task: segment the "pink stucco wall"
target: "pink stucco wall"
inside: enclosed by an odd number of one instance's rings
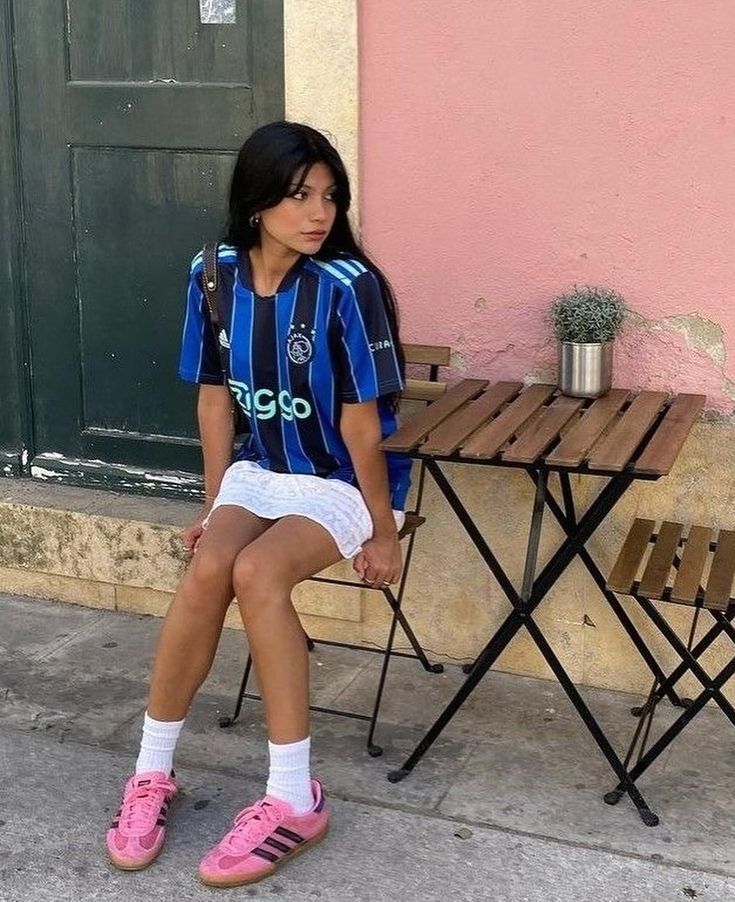
[[[363,239],[389,274],[399,295],[406,339],[448,343],[457,348],[457,371],[499,377],[555,376],[555,347],[545,313],[552,297],[575,284],[603,284],[621,290],[636,314],[616,352],[616,381],[620,384],[707,392],[709,407],[732,414],[735,389],[735,7],[731,0],[454,0],[369,0],[360,4],[361,154]]]

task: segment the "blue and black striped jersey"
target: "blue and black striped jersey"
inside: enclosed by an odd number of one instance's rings
[[[338,427],[342,404],[377,400],[384,438],[397,428],[396,417],[384,397],[404,387],[380,289],[375,274],[358,261],[343,256],[326,262],[303,255],[283,279],[274,297],[261,297],[254,292],[248,254],[220,244],[219,267],[226,307],[219,342],[227,349],[229,362],[227,377],[230,387],[247,417],[251,434],[238,452],[238,459],[250,459],[273,471],[306,474],[355,482],[355,472]],[[184,381],[223,385],[225,381],[202,290],[202,253],[192,260],[178,374]],[[403,509],[410,479],[410,460],[402,455],[388,454],[388,468],[393,507]]]

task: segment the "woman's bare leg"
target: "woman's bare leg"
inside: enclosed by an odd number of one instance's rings
[[[221,506],[213,512],[208,527],[200,539],[189,565],[180,582],[175,596],[166,615],[155,654],[147,712],[151,718],[163,721],[177,721],[185,717],[194,695],[208,674],[217,648],[227,608],[233,597],[232,575],[233,565],[239,553],[268,529],[273,521],[262,519],[237,506]]]
[[[309,678],[308,655],[303,629],[291,602],[291,593],[295,585],[341,559],[341,555],[332,537],[322,526],[304,517],[288,516],[281,519],[237,555],[233,571],[233,583],[243,619],[265,709],[269,738],[275,744],[295,743],[309,736]]]

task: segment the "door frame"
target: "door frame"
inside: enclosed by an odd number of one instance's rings
[[[23,226],[23,199],[18,121],[16,64],[13,35],[13,11],[12,0],[1,0],[0,5],[0,46],[3,62],[0,66],[0,118],[8,126],[0,132],[0,191],[8,200],[7,205],[0,209],[0,227],[8,240],[0,250],[0,284],[7,280],[7,292],[5,296],[10,298],[9,320],[11,331],[8,341],[16,362],[16,379],[11,388],[11,401],[18,408],[18,429],[15,436],[10,435],[10,447],[0,451],[0,476],[30,475],[30,463],[34,450],[30,374],[30,347],[28,331],[25,273],[25,236]]]

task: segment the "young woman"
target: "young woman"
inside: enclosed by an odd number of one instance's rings
[[[184,380],[200,384],[197,411],[204,461],[206,502],[199,520],[184,532],[185,547],[194,552],[164,622],[155,659],[139,757],[106,840],[110,860],[121,869],[140,869],[150,864],[162,849],[168,807],[177,790],[172,768],[175,745],[194,694],[208,675],[231,598],[238,601],[262,694],[268,730],[270,767],[265,796],[239,812],[225,837],[202,859],[198,875],[208,885],[231,886],[254,882],[272,873],[286,857],[324,838],[330,818],[320,783],[310,778],[309,669],[305,636],[290,599],[294,585],[343,558],[354,558],[354,568],[365,582],[379,586],[397,581],[402,565],[398,536],[409,478],[409,461],[379,452],[379,442],[396,428],[395,409],[405,376],[395,304],[386,279],[355,242],[346,214],[350,204],[349,180],[339,155],[321,133],[296,123],[276,122],[258,129],[243,145],[234,170],[229,201],[229,226],[219,253],[219,273],[227,300],[227,315],[217,340],[229,351],[225,375],[202,292],[202,256],[195,256],[191,269],[179,373]],[[248,420],[249,434],[233,464],[233,395]]]

